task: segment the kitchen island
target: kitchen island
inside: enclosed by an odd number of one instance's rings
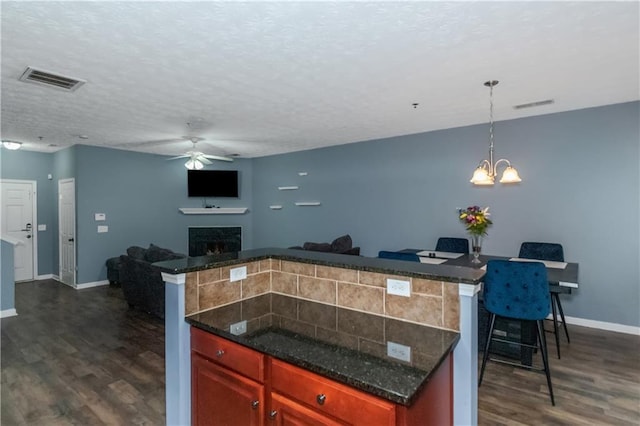
[[[166,283],[167,424],[187,424],[191,422],[191,351],[192,346],[190,324],[280,360],[303,367],[312,372],[401,405],[411,406],[453,348],[453,381],[454,423],[459,424],[477,423],[477,292],[484,272],[466,267],[421,264],[380,259],[282,249],[260,249],[158,263]],[[317,330],[313,336],[305,336],[300,329],[286,330],[279,326],[259,331],[250,318],[237,317],[235,323],[206,322],[204,318],[213,318],[221,312],[265,297],[323,306],[325,310],[315,321],[323,330],[323,338],[333,333],[340,342],[318,339]],[[360,353],[372,362],[381,362],[380,369],[401,367],[409,370],[413,389],[392,388],[393,378],[375,377],[369,382],[353,375],[354,369],[347,368],[341,371],[329,367],[336,362],[316,363],[313,358],[276,351],[265,341],[278,341],[278,348],[288,342],[290,347],[311,348],[315,356],[333,352],[323,345],[336,345],[348,354]],[[330,326],[323,327],[324,317],[329,318],[341,312],[341,316],[365,314],[391,324],[405,324],[431,335],[427,338],[415,340],[408,345],[401,336],[392,339],[358,339],[354,330],[341,335],[332,329],[337,322],[329,320]],[[430,347],[422,351],[431,353],[431,367],[412,362],[423,359],[418,348]],[[233,334],[230,325],[247,320],[240,336]],[[403,290],[406,283],[410,292],[405,296],[388,293],[388,288]],[[402,361],[391,361],[386,355],[407,356],[407,351],[414,356]],[[321,345],[317,347],[307,345],[319,340]],[[356,322],[346,321],[343,326]]]

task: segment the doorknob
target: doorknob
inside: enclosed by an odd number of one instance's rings
[[[32,237],[31,235],[27,235],[26,238],[29,239]]]
[[[32,227],[31,223],[27,223],[26,226],[26,228],[21,230],[22,231],[31,231]]]
[[[69,238],[68,241],[70,242],[74,242],[74,238]]]

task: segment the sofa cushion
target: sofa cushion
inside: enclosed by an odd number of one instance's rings
[[[131,246],[126,250],[128,255],[133,258],[139,260],[144,260],[147,249],[137,246]]]
[[[159,247],[153,244],[150,244],[149,248],[146,252],[144,261],[145,260],[151,263],[153,263],[165,260],[173,259],[175,255],[173,251]]]
[[[304,251],[305,250],[313,251],[326,252],[331,252],[332,250],[331,244],[327,243],[323,243],[305,242],[303,246]]]
[[[342,254],[353,255],[359,256],[360,254],[360,247],[352,247],[351,249],[347,250],[344,252],[342,252]]]
[[[337,253],[344,253],[352,248],[352,240],[349,234],[338,237],[331,243],[331,251]]]

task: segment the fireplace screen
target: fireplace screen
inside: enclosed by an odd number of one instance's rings
[[[241,237],[241,227],[189,227],[189,256],[191,257],[241,251],[242,250]]]

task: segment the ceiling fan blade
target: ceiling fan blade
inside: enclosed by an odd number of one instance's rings
[[[157,145],[159,146],[173,144],[181,142],[184,142],[184,139],[178,138],[174,138],[172,139],[154,140],[135,142],[127,142],[114,145],[116,146],[129,147],[133,147],[140,148],[148,146]]]
[[[212,155],[204,154],[202,156],[206,158],[220,161],[233,162],[234,160],[235,159],[228,157]]]
[[[204,164],[206,164],[208,165],[213,163],[207,159],[204,155],[199,155],[201,156],[197,156],[196,159]]]
[[[190,156],[192,155],[182,155],[173,157],[167,159],[167,161],[179,159],[192,157]]]

